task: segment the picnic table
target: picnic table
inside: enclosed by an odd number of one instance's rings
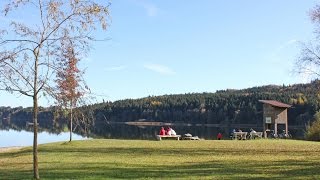
[[[167,139],[173,138],[172,139],[180,140],[181,136],[182,135],[158,135],[156,136],[157,140],[161,141],[163,137],[164,138],[168,138]]]
[[[246,140],[246,139],[248,132],[234,132],[232,136],[232,139],[239,140]]]

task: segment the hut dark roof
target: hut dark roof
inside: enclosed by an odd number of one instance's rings
[[[286,108],[292,107],[290,106],[292,105],[285,104],[278,101],[272,100],[259,100],[259,102],[266,104],[268,104],[275,107]]]

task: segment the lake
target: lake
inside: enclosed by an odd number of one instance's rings
[[[24,146],[32,146],[33,142],[33,132],[23,131],[25,130],[20,131],[12,130],[0,130],[0,147]],[[54,142],[65,141],[69,141],[69,132],[65,132],[58,134],[54,134],[46,132],[39,132],[38,135],[38,144],[42,144]],[[73,133],[73,140],[84,140],[89,138],[83,137],[81,136]]]

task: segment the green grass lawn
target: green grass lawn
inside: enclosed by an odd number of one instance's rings
[[[88,140],[84,141],[75,141],[71,143],[56,143],[41,145],[39,147],[39,161],[40,175],[41,179],[157,179],[268,179],[320,179],[320,142],[313,142],[289,140],[261,140],[233,141],[229,140],[221,141],[206,140],[200,141],[178,141],[170,140],[158,141],[136,140]],[[23,148],[23,149],[0,153],[0,179],[30,179],[33,177],[32,166],[32,147]]]

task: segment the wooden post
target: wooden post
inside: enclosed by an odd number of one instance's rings
[[[267,138],[266,128],[265,117],[262,119],[264,119],[263,122],[263,128],[264,138]]]

